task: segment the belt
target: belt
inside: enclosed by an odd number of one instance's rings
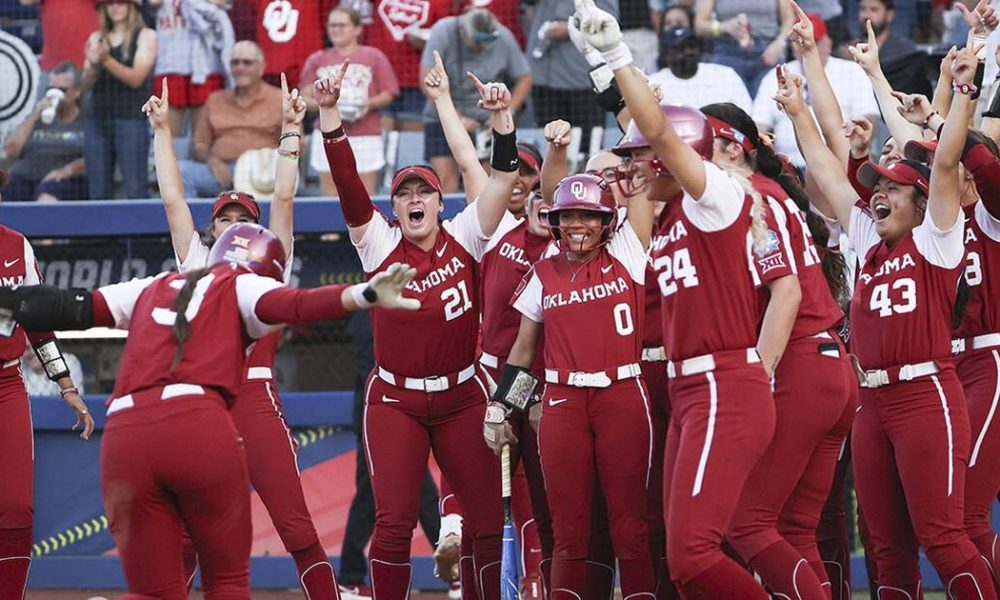
[[[420,378],[397,376],[379,366],[377,371],[378,377],[387,383],[407,389],[428,392],[440,392],[461,384],[473,378],[476,372],[476,365],[473,364],[460,371],[446,375]]]
[[[251,367],[247,369],[246,378],[249,380],[273,380],[272,369],[268,367]]]
[[[562,370],[558,369],[545,369],[545,379],[546,383],[578,387],[601,388],[609,387],[613,382],[641,376],[641,369],[638,363],[630,363],[609,370],[590,372]]]
[[[990,333],[968,338],[956,339],[952,340],[952,355],[957,355],[969,350],[976,350],[1000,346],[1000,333]]]
[[[641,360],[645,362],[662,362],[667,360],[664,346],[653,347],[643,348],[641,354]]]
[[[743,350],[727,351],[707,354],[686,359],[678,362],[668,361],[667,366],[667,372],[668,378],[672,379],[681,376],[687,376],[709,372],[716,369],[716,359],[717,355],[721,359],[724,355],[741,353],[747,364],[755,364],[760,362],[760,359],[755,348],[747,348]]]
[[[479,361],[484,366],[495,369],[499,367],[500,358],[496,356],[486,352],[482,352],[480,356]]]
[[[909,381],[921,377],[937,374],[941,370],[935,361],[926,361],[919,363],[907,364],[886,369],[865,371],[865,379],[862,386],[870,389],[881,387],[900,382]]]
[[[193,384],[177,383],[179,384],[170,384],[163,387],[161,392],[160,399],[165,400],[180,396],[204,395],[205,391],[202,386]],[[134,407],[135,403],[132,393],[130,394],[112,399],[107,408],[107,415],[129,408]]]

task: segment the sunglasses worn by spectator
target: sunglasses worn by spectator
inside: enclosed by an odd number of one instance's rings
[[[255,59],[248,59],[234,58],[230,60],[230,67],[245,66],[251,66],[259,62]]]
[[[350,27],[353,25],[350,23],[329,23],[327,27],[330,29],[341,29]]]

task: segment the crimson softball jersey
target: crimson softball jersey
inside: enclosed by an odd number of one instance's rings
[[[389,224],[380,212],[373,215],[361,240],[355,245],[367,276],[371,277],[396,262],[407,263],[417,270],[416,276],[403,292],[404,297],[419,299],[422,308],[404,315],[374,307],[371,312],[376,364],[394,374],[415,377],[458,372],[474,363],[479,326],[480,298],[478,288],[478,262],[485,252],[489,239],[483,232],[478,216],[478,207],[475,201],[452,219],[443,221],[433,248],[426,252],[404,238],[398,226]]]
[[[968,338],[990,333],[1000,332],[1000,303],[995,300],[1000,297],[1000,220],[990,214],[983,202],[978,202],[964,208],[966,228],[964,234],[966,254],[965,265],[965,279],[969,286],[970,295],[965,309],[960,327],[955,333],[957,338]]]
[[[661,312],[662,296],[651,261],[650,260],[646,270],[646,285],[643,326],[643,348],[655,348],[664,346],[663,326]],[[650,245],[650,254],[654,253],[665,245],[669,239],[667,227],[669,225],[667,208],[666,207],[656,216],[653,226]],[[679,196],[670,202],[675,202],[680,200]]]
[[[747,221],[751,204],[741,186],[721,169],[710,162],[704,162],[706,187],[701,199],[697,200],[686,193],[680,202],[670,202],[666,208],[665,241],[653,254],[653,263],[662,297],[662,325],[667,357],[675,361],[719,351],[756,347],[759,309],[756,298],[751,292],[754,286],[747,233]]]
[[[149,388],[192,382],[215,389],[232,405],[239,389],[243,374],[245,349],[252,341],[279,329],[280,325],[265,324],[256,317],[255,307],[262,294],[284,286],[275,280],[248,273],[239,273],[227,265],[218,265],[198,281],[186,313],[190,326],[190,337],[185,345],[181,363],[171,369],[177,345],[174,329],[176,297],[185,280],[183,274],[169,273],[99,288],[114,318],[115,327],[130,330],[112,397],[118,398]]]
[[[947,360],[951,355],[951,312],[955,302],[965,249],[963,243],[964,219],[959,217],[949,230],[941,230],[928,218],[892,248],[881,240],[876,232],[874,220],[868,211],[856,205],[852,210],[849,227],[850,244],[858,255],[865,257],[855,288],[851,309],[851,315],[855,341],[853,348],[863,368],[869,370],[920,362],[932,359]]]
[[[520,326],[520,313],[512,308],[509,302],[516,289],[533,264],[540,260],[553,240],[548,236],[537,236],[529,231],[526,220],[520,220],[506,234],[494,235],[490,241],[481,262],[482,302],[481,346],[484,353],[505,359],[514,343]],[[508,214],[504,218],[504,222],[513,217]],[[499,227],[504,228],[504,223]]]
[[[790,339],[794,340],[830,330],[844,318],[833,297],[824,275],[819,252],[814,243],[804,214],[778,183],[756,172],[751,178],[754,187],[764,195],[769,208],[769,230],[778,236],[778,245],[772,245],[774,251],[754,258],[753,264],[759,276],[766,282],[791,273],[797,275],[801,291],[801,299]],[[761,296],[767,296],[762,289]]]
[[[540,260],[526,277],[525,285],[516,293],[514,308],[534,321],[545,324],[545,364],[547,369],[575,371],[601,371],[638,362],[641,351],[645,271],[647,263],[646,253],[630,223],[625,219],[603,251],[585,263],[569,260],[565,252]]]
[[[0,286],[10,288],[26,285],[36,285],[40,283],[41,279],[33,249],[25,237],[20,233],[4,226],[0,225],[0,282]],[[25,347],[25,337],[23,329],[19,324],[9,333],[5,332],[0,337],[0,362],[5,362],[17,359],[22,355]]]
[[[280,339],[280,332],[276,332],[271,335],[259,341],[252,346],[246,360],[244,375],[244,380],[270,380],[274,377],[272,370]],[[201,239],[200,233],[196,231],[193,235],[186,255],[183,261],[177,258],[178,270],[183,273],[208,266],[208,260],[210,249]],[[291,284],[291,273],[294,260],[294,242],[286,260],[283,278],[285,284]]]

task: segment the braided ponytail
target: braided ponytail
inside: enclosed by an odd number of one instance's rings
[[[178,292],[175,303],[175,318],[174,329],[175,337],[178,343],[171,365],[170,370],[172,371],[180,364],[183,353],[183,347],[190,336],[190,324],[186,315],[186,311],[190,303],[198,281],[211,271],[211,266],[191,271],[185,274],[185,283]]]

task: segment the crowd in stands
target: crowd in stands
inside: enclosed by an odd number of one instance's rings
[[[459,190],[459,169],[449,151],[434,103],[427,99],[419,84],[439,54],[450,81],[451,97],[467,131],[481,146],[489,140],[485,116],[466,71],[509,84],[522,130],[562,118],[578,129],[580,147],[585,153],[592,135],[611,125],[594,97],[591,69],[601,58],[584,56],[575,46],[566,21],[575,8],[571,0],[255,0],[0,0],[0,28],[38,44],[40,75],[35,107],[7,125],[0,162],[9,166],[12,178],[3,195],[8,201],[42,201],[149,197],[155,195],[150,160],[150,129],[139,107],[153,93],[169,92],[170,122],[178,147],[187,194],[210,197],[229,187],[268,196],[279,127],[280,77],[299,87],[315,114],[310,83],[350,60],[340,104],[363,180],[371,193],[379,193],[382,173],[401,148],[385,143],[389,131],[422,131],[422,151],[407,153],[436,167],[446,193]],[[794,17],[776,0],[642,0],[598,0],[598,6],[618,16],[629,47],[667,102],[695,106],[730,101],[750,112],[761,128],[777,135],[777,149],[802,166],[787,119],[770,100],[778,86],[775,67],[782,64],[788,74],[802,73],[794,49],[786,42]],[[870,20],[879,47],[875,57],[892,90],[929,95],[942,50],[964,36],[964,22],[941,0],[802,0],[814,23],[827,74],[848,118],[872,117],[878,110],[866,67],[846,50],[866,34],[864,23]],[[337,195],[316,134],[304,165],[305,194]],[[41,41],[10,26],[37,19]]]

